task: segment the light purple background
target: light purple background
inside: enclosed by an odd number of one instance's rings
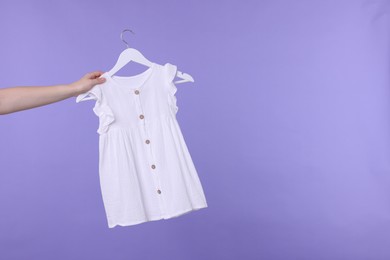
[[[53,104],[0,117],[0,259],[95,259],[151,259],[156,260],[197,259],[390,259],[390,127],[389,58],[390,42],[389,1],[372,0],[224,1],[0,1],[0,70],[0,87],[24,85],[50,85],[73,82],[92,70],[109,70],[125,46],[119,39],[120,32],[127,27],[136,33],[125,35],[131,47],[137,48],[149,59],[160,64],[171,63],[194,77],[195,83],[178,84],[178,119],[204,188],[209,207],[175,219],[155,221],[128,227],[108,229],[101,196],[98,175],[98,118],[92,113],[93,101],[76,104],[75,97]],[[130,64],[117,75],[133,75],[146,69],[142,65]]]

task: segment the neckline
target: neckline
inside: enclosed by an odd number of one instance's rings
[[[122,88],[126,88],[132,90],[141,89],[151,77],[153,73],[157,63],[151,62],[151,66],[146,70],[138,74],[131,76],[118,76],[114,75],[110,76],[107,74],[106,76],[114,85],[119,87]],[[145,78],[138,86],[134,87],[130,87],[126,84],[124,83],[120,83],[117,79],[126,81],[128,79],[133,79],[145,76]]]

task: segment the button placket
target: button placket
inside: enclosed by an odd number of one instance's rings
[[[145,115],[144,115],[141,103],[140,96],[140,91],[137,89],[138,90],[134,90],[134,94],[139,98],[137,98],[137,102],[139,109],[140,113],[139,114],[139,120],[143,120],[143,124],[145,140],[145,145],[147,145],[151,160],[149,161],[154,161],[154,155],[152,151],[151,141],[150,141],[146,125]],[[162,194],[161,185],[161,183],[159,177],[156,173],[156,169],[157,167],[155,163],[154,163],[150,165],[154,180],[156,192],[158,195]],[[162,196],[158,196],[160,201],[161,211],[163,208],[163,202],[161,197]]]
[[[156,191],[158,195],[162,194],[161,184],[160,179],[158,173],[156,164],[151,164],[150,166],[153,174],[156,179],[157,184],[158,183]],[[150,159],[151,157],[152,159],[153,161],[155,157],[154,156],[153,150],[151,146],[148,142],[144,142],[147,144],[144,144],[149,146]],[[161,203],[163,204],[162,198],[159,195]],[[145,127],[145,131],[147,135],[147,131]]]
[[[161,183],[158,175],[157,166],[155,163],[153,163],[149,165],[152,172],[153,176],[156,180],[157,185],[156,186],[156,190],[157,194],[162,194]],[[155,161],[154,157],[155,158],[152,147],[150,143],[151,143],[149,139],[145,139],[150,142],[146,142],[145,140],[145,145],[148,146],[148,150],[150,155],[151,160],[149,161]],[[144,129],[145,131],[145,135],[149,137],[148,132],[146,126]]]

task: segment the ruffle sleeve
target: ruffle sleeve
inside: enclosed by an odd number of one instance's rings
[[[97,131],[98,134],[103,134],[107,132],[108,130],[110,125],[115,121],[115,117],[113,112],[109,105],[106,101],[102,92],[102,90],[99,85],[95,85],[93,88],[88,91],[77,96],[76,100],[76,104],[82,101],[91,100],[96,100],[95,105],[93,108],[95,115],[99,117],[99,127]]]
[[[176,86],[174,81],[177,71],[177,66],[170,63],[167,63],[166,66],[166,75],[168,90],[168,96],[171,107],[173,110],[174,114],[177,114],[179,107],[178,109],[176,93],[177,91],[177,86]]]

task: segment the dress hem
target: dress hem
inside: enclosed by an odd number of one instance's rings
[[[121,222],[123,223],[117,222],[116,224],[108,225],[109,228],[113,228],[117,226],[128,226],[135,225],[152,221],[162,220],[166,220],[181,216],[188,213],[202,209],[208,207],[207,203],[206,205],[203,205],[185,209],[185,210],[180,211],[170,215],[162,215],[153,217],[146,219],[136,221],[126,222]]]

